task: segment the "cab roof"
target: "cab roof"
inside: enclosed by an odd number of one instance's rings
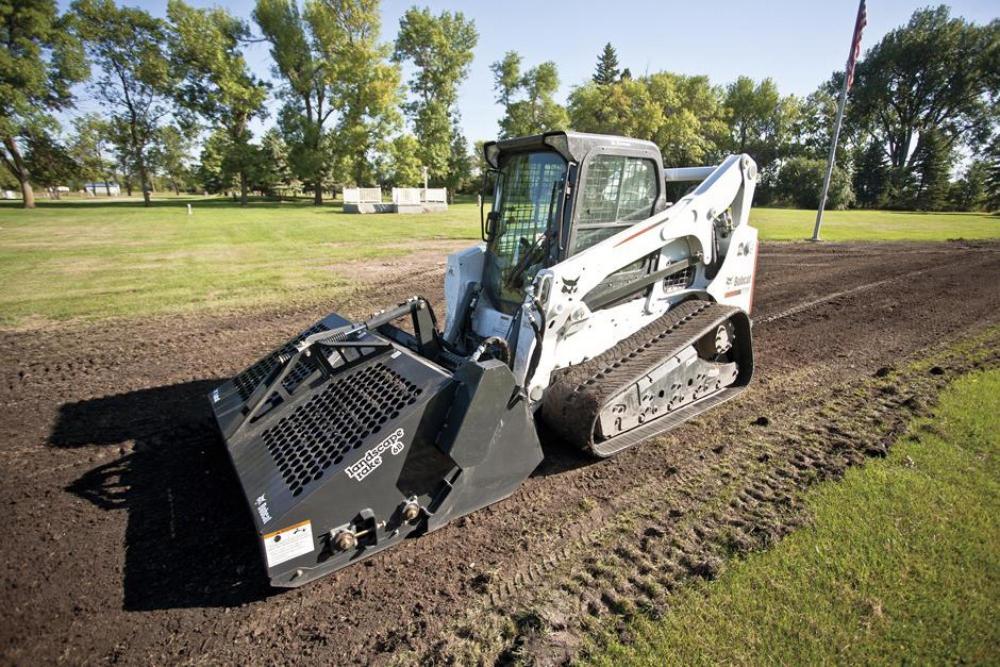
[[[504,153],[524,152],[542,149],[554,150],[562,155],[567,160],[579,163],[593,148],[606,147],[635,150],[645,152],[652,151],[658,158],[660,154],[658,146],[653,142],[620,136],[569,131],[555,131],[546,133],[487,142],[483,148],[487,163],[496,169],[499,165],[499,156]]]

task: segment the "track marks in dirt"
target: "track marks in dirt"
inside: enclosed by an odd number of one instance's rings
[[[946,349],[899,372],[880,372],[877,379],[833,386],[807,397],[805,411],[791,404],[772,411],[767,420],[751,420],[747,410],[736,410],[736,422],[715,435],[716,440],[733,444],[715,446],[705,453],[715,459],[688,476],[681,472],[660,483],[646,484],[618,498],[611,516],[582,516],[577,537],[539,563],[520,570],[501,584],[485,586],[488,597],[457,623],[426,658],[433,662],[496,661],[499,665],[521,660],[534,664],[560,663],[573,657],[590,635],[608,631],[608,618],[621,629],[629,616],[639,613],[658,615],[669,606],[671,592],[692,577],[715,579],[725,567],[728,559],[766,548],[808,519],[801,498],[814,484],[840,478],[846,469],[871,457],[882,457],[913,417],[923,415],[949,381],[963,372],[1000,366],[1000,329],[995,329],[966,346]],[[671,455],[662,449],[650,455]]]
[[[796,493],[805,476],[837,475],[829,456],[813,453],[813,441],[852,441],[854,432],[840,423],[840,411],[824,405],[832,386],[853,387],[881,366],[897,365],[937,345],[1000,322],[1000,295],[990,280],[1000,269],[999,245],[764,245],[756,301],[759,377],[744,397],[665,437],[601,463],[586,460],[543,433],[547,461],[511,499],[302,589],[278,595],[262,586],[258,549],[223,450],[214,440],[204,396],[219,378],[245,366],[332,309],[356,318],[420,292],[440,304],[440,267],[434,265],[332,304],[294,304],[280,311],[178,317],[0,332],[0,351],[15,362],[0,368],[1,503],[11,529],[4,549],[5,576],[0,582],[0,646],[5,660],[95,662],[262,662],[283,654],[308,662],[372,663],[468,656],[489,662],[501,656],[556,657],[578,645],[582,623],[599,629],[617,612],[645,608],[690,577],[710,575],[729,554],[776,539],[794,525]],[[824,419],[842,431],[800,432],[794,425]],[[878,288],[839,293],[913,272],[912,276]],[[771,439],[788,437],[797,456],[776,451]],[[764,318],[819,299],[807,309],[764,323]],[[618,561],[638,563],[633,570],[614,571]],[[842,460],[858,454],[844,444]]]

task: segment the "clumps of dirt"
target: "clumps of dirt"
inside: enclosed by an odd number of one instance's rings
[[[364,262],[369,272],[335,298],[309,290],[278,308],[252,308],[84,323],[38,322],[0,331],[0,350],[11,362],[0,367],[0,480],[0,506],[5,507],[7,578],[0,586],[0,663],[179,662],[241,663],[275,661],[290,655],[298,662],[356,664],[491,664],[504,652],[526,662],[555,662],[576,654],[588,632],[620,631],[630,614],[656,615],[668,607],[673,590],[699,578],[683,564],[736,557],[771,544],[804,520],[797,491],[866,459],[861,442],[881,443],[867,431],[893,436],[885,417],[911,396],[926,397],[909,389],[907,361],[1000,321],[1000,292],[981,276],[997,274],[1000,244],[966,252],[954,244],[768,244],[762,247],[754,316],[757,380],[745,395],[664,437],[600,463],[584,460],[541,429],[546,460],[510,500],[294,592],[269,590],[243,496],[212,425],[206,394],[230,376],[332,310],[357,319],[415,294],[428,295],[441,315],[443,260],[438,248],[424,247],[415,261]],[[930,381],[944,380],[969,367],[942,357],[919,373]],[[517,628],[522,611],[542,619],[539,629]],[[870,426],[856,406],[881,401]],[[856,385],[860,378],[899,389],[882,393]],[[883,286],[886,275],[907,277],[906,290]],[[871,378],[882,365],[893,370],[883,378]]]
[[[646,487],[629,499],[634,507],[573,548],[549,577],[555,585],[518,589],[494,598],[495,605],[476,609],[465,622],[461,634],[480,647],[494,645],[499,664],[558,664],[572,660],[593,636],[621,639],[630,618],[638,614],[655,617],[667,611],[673,591],[693,580],[715,580],[725,568],[726,561],[771,546],[810,518],[802,502],[804,494],[817,483],[839,479],[849,467],[861,464],[868,458],[883,457],[915,417],[926,415],[948,381],[933,371],[944,360],[956,374],[980,367],[1000,367],[1000,332],[994,331],[971,351],[944,351],[929,363],[915,364],[871,380],[837,385],[811,397],[805,410],[786,405],[773,412],[783,427],[755,437],[754,446],[725,448],[721,460],[684,479],[682,487]],[[543,619],[557,610],[562,623],[558,629],[543,622],[526,628],[519,622],[515,632],[498,646],[478,630],[491,627],[490,616]],[[455,660],[460,645],[454,641],[433,660]],[[710,505],[698,501],[710,493],[718,495]]]

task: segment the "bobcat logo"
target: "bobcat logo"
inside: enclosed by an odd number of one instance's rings
[[[737,249],[737,256],[746,256],[750,255],[753,250],[753,241],[749,240],[744,242],[739,243]]]
[[[262,495],[257,498],[255,502],[255,506],[261,519],[262,524],[265,524],[271,520],[271,516],[267,504],[266,495]]]

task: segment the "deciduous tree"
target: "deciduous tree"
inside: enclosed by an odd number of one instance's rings
[[[422,164],[428,168],[431,179],[438,183],[448,183],[450,165],[454,165],[453,148],[458,116],[456,106],[459,84],[466,78],[479,37],[474,22],[459,12],[444,11],[434,16],[430,10],[412,7],[401,18],[394,56],[398,62],[409,61],[413,67],[413,74],[409,82],[412,99],[405,104],[405,109],[413,124],[413,130],[419,142],[419,157]]]
[[[509,50],[502,59],[491,66],[494,76],[494,87],[497,92],[497,101],[504,106],[505,112],[499,123],[501,137],[523,136],[568,128],[569,118],[565,108],[553,99],[559,85],[557,68],[554,62],[544,62],[522,74],[520,70],[521,58],[517,52]]]
[[[827,166],[827,160],[804,157],[794,157],[785,161],[778,172],[774,189],[779,201],[807,209],[815,209],[818,205]],[[854,199],[849,172],[839,166],[835,166],[831,179],[827,203],[829,209],[843,209],[851,205]]]
[[[102,101],[113,122],[123,131],[117,134],[121,142],[120,153],[134,163],[145,205],[149,206],[152,187],[147,153],[156,138],[160,124],[173,110],[168,94],[174,83],[166,55],[166,26],[163,21],[138,8],[116,5],[113,0],[75,0],[73,7],[79,19],[80,31],[92,60],[100,73],[93,86],[94,95]]]
[[[197,9],[180,0],[169,0],[167,8],[171,37],[171,66],[180,83],[175,90],[175,97],[182,106],[205,119],[214,127],[223,129],[228,136],[225,159],[238,178],[241,205],[247,205],[249,177],[257,155],[250,143],[252,138],[249,124],[252,119],[264,115],[267,85],[251,73],[243,56],[243,48],[250,35],[249,26],[223,8]]]
[[[418,157],[419,147],[418,141],[412,134],[402,134],[394,139],[388,144],[384,168],[383,181],[386,185],[397,187],[414,187],[422,184],[422,167]]]
[[[951,184],[949,192],[949,209],[964,211],[981,211],[987,202],[987,188],[988,166],[984,160],[976,159],[971,161],[959,179]]]
[[[156,139],[150,151],[150,163],[154,170],[163,177],[175,194],[180,194],[181,190],[189,187],[191,179],[191,170],[188,163],[191,147],[191,142],[182,129],[172,125],[166,125],[158,128]]]
[[[798,119],[799,103],[795,97],[782,97],[774,81],[767,77],[758,83],[747,77],[741,76],[726,88],[724,103],[729,121],[730,135],[728,148],[729,152],[748,153],[753,157],[765,178],[773,173],[772,167],[780,157],[788,154],[793,135],[793,129]]]
[[[285,102],[279,116],[279,123],[289,147],[289,157],[294,173],[313,190],[315,205],[323,204],[323,192],[334,160],[332,140],[329,134],[328,122],[336,109],[330,72],[334,69],[327,56],[336,47],[320,42],[328,33],[317,26],[324,13],[309,9],[315,5],[307,5],[305,12],[301,12],[295,0],[258,0],[254,12],[254,18],[270,45],[275,72],[285,82],[281,92]]]
[[[892,170],[894,205],[905,205],[909,184],[914,180],[917,161],[927,158],[928,151],[922,144],[931,141],[952,149],[964,142],[983,141],[991,120],[990,101],[997,91],[990,83],[997,80],[996,70],[1000,23],[996,21],[983,27],[952,16],[946,6],[917,10],[906,25],[891,31],[869,50],[858,66],[848,106],[850,120],[866,131],[884,150]]]
[[[111,127],[110,123],[97,114],[90,113],[74,118],[73,123],[74,131],[69,148],[72,157],[78,166],[82,177],[92,182],[104,182],[106,195],[111,196],[110,184],[114,178],[114,171],[112,157]]]
[[[71,86],[87,77],[83,52],[75,31],[72,16],[59,14],[55,0],[0,0],[0,162],[17,181],[22,192],[22,207],[33,208],[32,165],[24,154],[25,144],[33,137],[39,142],[56,124],[52,113],[68,108],[73,102]]]
[[[353,181],[362,186],[374,180],[374,151],[384,149],[385,138],[398,129],[400,118],[398,107],[401,97],[399,64],[388,62],[392,47],[379,41],[381,20],[378,0],[326,0],[312,5],[317,41],[327,62],[331,65],[328,76],[339,117],[335,127],[335,149],[341,163],[349,167]]]
[[[27,143],[26,160],[32,167],[32,172],[35,183],[50,190],[50,197],[59,199],[59,186],[69,186],[74,180],[79,178],[79,167],[73,159],[68,149],[48,133],[36,133],[29,137]]]
[[[569,114],[572,127],[580,131],[616,134],[653,141],[660,146],[665,164],[672,166],[697,164],[716,159],[720,151],[719,143],[726,138],[727,128],[719,94],[705,76],[691,77],[664,72],[633,79],[625,79],[610,85],[600,85],[590,82],[573,89],[569,99]]]

